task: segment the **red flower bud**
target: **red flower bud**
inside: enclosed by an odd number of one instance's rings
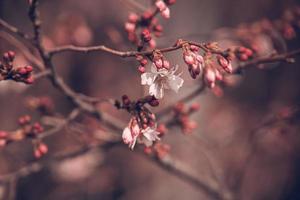
[[[140,73],[145,73],[146,69],[144,66],[140,66],[139,65],[138,70]]]
[[[151,34],[149,30],[150,29],[144,29],[141,34],[141,37],[144,42],[149,42],[151,39]]]

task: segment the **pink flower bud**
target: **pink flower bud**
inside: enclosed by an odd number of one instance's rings
[[[205,79],[210,86],[210,87],[214,87],[216,79],[216,75],[214,71],[212,69],[208,68],[205,73]]]
[[[8,133],[5,131],[0,131],[0,138],[2,139],[7,137]]]
[[[190,108],[190,109],[194,111],[198,111],[200,108],[200,104],[198,103],[193,103]]]
[[[176,0],[166,0],[166,3],[169,5],[175,4],[176,2]]]
[[[205,63],[204,62],[204,60],[203,56],[202,56],[198,54],[196,56],[196,60],[201,64]]]
[[[18,67],[17,72],[22,75],[23,75],[27,74],[27,70],[23,67],[19,68]]]
[[[171,9],[167,8],[161,12],[162,16],[167,19],[171,18],[170,17],[170,10]]]
[[[158,32],[162,32],[163,31],[163,27],[160,25],[156,25],[155,27],[154,25],[154,30]]]
[[[228,73],[232,73],[232,67],[231,62],[227,60],[227,59],[221,56],[219,56],[218,59],[218,61],[221,67]]]
[[[167,7],[165,3],[163,2],[165,1],[159,0],[158,1],[157,0],[155,4],[156,6],[159,10],[160,12],[164,11]]]
[[[40,152],[40,153],[45,154],[48,152],[48,148],[47,145],[43,144],[45,143],[40,143],[40,144],[38,148]]]
[[[26,71],[29,73],[33,71],[33,67],[29,65],[27,66],[25,66]]]
[[[149,42],[151,39],[151,34],[149,30],[150,29],[144,29],[141,34],[141,37],[144,42]]]
[[[155,59],[154,63],[157,68],[157,69],[161,69],[163,66],[163,62],[161,58],[156,60]]]
[[[134,23],[135,24],[138,20],[138,15],[135,13],[130,13],[128,17],[128,19],[130,23]]]
[[[8,140],[2,139],[0,139],[0,147],[4,147],[6,145],[7,141]]]
[[[169,61],[165,60],[163,60],[163,67],[166,69],[170,69],[170,65]]]
[[[148,63],[147,59],[142,59],[140,62],[141,65],[144,66]]]
[[[126,22],[125,25],[125,30],[129,32],[134,32],[136,27],[137,26],[133,23]]]
[[[199,75],[201,71],[200,66],[195,64],[193,66],[192,64],[192,69],[196,75]]]
[[[156,48],[156,41],[153,39],[151,39],[149,43],[149,46],[152,48]]]
[[[191,51],[196,52],[199,50],[199,47],[194,45],[191,45],[190,48]]]
[[[145,67],[141,66],[140,67],[139,65],[138,70],[140,73],[145,73],[146,69]]]
[[[143,20],[147,20],[146,21],[150,19],[152,15],[152,12],[150,10],[146,10],[143,14],[142,16]]]
[[[223,79],[223,77],[219,70],[216,70],[215,72],[216,78],[217,80],[222,81]]]
[[[33,76],[28,77],[26,80],[25,78],[25,83],[30,84],[31,84],[35,81],[34,80]]]
[[[34,156],[38,159],[42,157],[42,154],[39,149],[35,149],[34,152]]]
[[[185,53],[184,56],[184,60],[186,64],[191,65],[195,63],[194,57],[190,54],[189,53]]]
[[[241,61],[247,61],[249,57],[248,58],[247,54],[244,53],[239,56],[241,57],[239,57]]]
[[[9,62],[12,62],[14,60],[15,56],[15,52],[11,51],[7,51],[9,52],[5,52],[3,55],[3,59]]]

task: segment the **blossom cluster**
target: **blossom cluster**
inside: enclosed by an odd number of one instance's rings
[[[13,65],[13,62],[15,58],[15,52],[11,51],[8,51],[3,54],[2,62],[0,62],[0,80],[13,80],[17,82],[22,82],[28,84],[32,84],[34,80],[32,75],[33,69],[33,67],[28,65],[29,66],[19,67],[15,69]]]
[[[159,159],[164,159],[165,156],[168,155],[169,152],[171,148],[170,145],[159,142],[160,143],[156,143],[151,147],[146,147],[144,148],[144,152],[149,155],[152,155],[158,158]]]
[[[158,0],[154,3],[155,8],[148,9],[145,11],[140,15],[136,13],[130,13],[128,17],[128,21],[125,24],[125,30],[127,31],[128,35],[128,39],[133,43],[140,49],[144,48],[144,44],[145,44],[149,45],[152,49],[156,47],[156,43],[154,39],[153,40],[153,36],[158,37],[162,35],[163,28],[161,24],[159,24],[158,20],[156,17],[157,13],[161,13],[162,16],[167,19],[170,18],[170,10],[168,6],[172,5],[177,1],[173,0]]]
[[[154,96],[155,98],[159,99],[163,98],[165,89],[170,89],[176,92],[180,91],[179,90],[182,86],[184,81],[180,76],[175,74],[178,68],[178,66],[173,67],[169,67],[169,65],[168,64],[168,68],[164,67],[158,68],[156,64],[152,64],[151,69],[151,71],[142,73],[141,78],[141,84],[144,85],[148,85],[149,87],[149,94]]]
[[[160,132],[157,131],[156,119],[154,114],[144,105],[148,104],[151,106],[157,106],[158,102],[156,98],[152,96],[148,96],[144,98],[140,99],[136,101],[131,101],[125,94],[122,98],[122,102],[116,101],[115,105],[119,109],[125,109],[132,115],[127,127],[126,126],[124,130],[122,136],[124,143],[129,145],[130,150],[134,148],[137,142],[145,145],[146,146],[152,146],[155,141],[160,140]]]
[[[190,119],[190,115],[195,112],[199,110],[200,107],[198,103],[196,103],[192,104],[188,109],[185,104],[181,102],[178,102],[174,107],[174,115],[176,120],[175,120],[180,126],[183,132],[187,134],[192,132],[197,126],[196,122]]]
[[[31,117],[28,115],[27,115],[20,117],[18,120],[19,127],[17,130],[13,131],[0,131],[0,146],[4,146],[10,143],[23,140],[26,139],[31,139],[33,142],[34,152],[35,158],[39,158],[48,152],[48,148],[46,144],[45,144],[39,139],[38,135],[44,131],[44,129],[42,125],[38,122],[33,123]]]
[[[277,51],[276,52],[284,50],[279,48],[286,48],[282,47],[283,39],[288,40],[292,40],[295,38],[300,27],[300,6],[295,6],[295,7],[287,9],[280,18],[273,21],[266,18],[249,24],[244,23],[240,25],[235,29],[231,35],[235,38],[234,39],[239,41],[247,48],[252,51],[251,56],[244,56],[240,57],[242,62],[253,57],[266,55],[273,51]]]
[[[52,99],[47,96],[43,96],[39,97],[28,97],[26,100],[26,106],[30,109],[37,111],[41,114],[44,115],[53,115],[54,113],[54,104],[52,100]]]

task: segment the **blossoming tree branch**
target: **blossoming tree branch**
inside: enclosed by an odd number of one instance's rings
[[[221,193],[209,184],[204,184],[188,173],[168,160],[169,145],[163,143],[163,137],[170,126],[179,126],[185,134],[191,132],[196,128],[196,123],[188,117],[199,109],[199,104],[192,104],[189,108],[185,104],[199,95],[206,89],[212,90],[223,87],[229,77],[242,75],[244,71],[251,67],[261,70],[266,64],[275,63],[294,63],[294,58],[300,54],[300,49],[281,52],[274,50],[262,56],[259,45],[251,40],[251,34],[278,32],[287,40],[296,37],[296,30],[300,25],[300,8],[296,7],[288,11],[290,15],[285,15],[275,22],[266,19],[256,23],[254,31],[251,24],[237,30],[237,37],[243,41],[243,45],[222,49],[217,42],[199,42],[191,41],[180,38],[168,47],[158,47],[156,40],[163,32],[163,27],[160,23],[160,16],[164,19],[171,18],[171,6],[175,4],[175,0],[155,0],[152,6],[141,13],[130,13],[124,25],[129,41],[134,45],[134,50],[122,51],[102,45],[84,47],[71,45],[61,46],[50,49],[45,49],[42,43],[42,22],[39,11],[39,0],[30,0],[28,4],[28,16],[32,23],[33,35],[24,32],[0,18],[0,26],[20,43],[24,44],[25,49],[21,49],[31,63],[26,66],[15,66],[14,60],[18,55],[12,51],[4,52],[0,67],[0,81],[10,80],[20,82],[19,84],[34,84],[42,78],[47,78],[57,90],[58,90],[74,104],[75,108],[68,116],[59,118],[60,122],[57,126],[45,129],[41,122],[33,122],[29,115],[21,116],[18,121],[19,127],[14,131],[0,131],[0,146],[4,147],[10,143],[28,139],[32,141],[35,157],[39,158],[48,152],[48,148],[43,139],[48,136],[54,134],[74,122],[79,115],[88,115],[95,118],[108,129],[112,139],[106,142],[105,149],[124,142],[133,151],[137,145],[143,147],[145,153],[163,167],[169,169],[175,174],[192,183],[204,187],[206,191],[225,198],[227,194]],[[147,88],[148,95],[134,100],[123,94],[120,100],[104,99],[89,96],[76,92],[69,86],[65,82],[58,72],[53,61],[54,56],[69,51],[74,51],[82,53],[102,52],[127,59],[136,59],[136,73],[140,73],[140,82],[135,83]],[[185,80],[180,76],[185,69],[190,74],[190,78],[199,84],[199,88],[181,99],[179,103],[167,107],[156,113],[151,112],[151,107],[157,107],[165,97],[165,90],[172,90],[175,96],[179,94],[184,86]],[[31,98],[29,104],[46,116],[51,116],[56,112],[50,98]],[[126,111],[131,117],[127,124],[102,111],[98,105],[103,103],[110,103],[117,109]],[[185,66],[179,66],[167,58],[168,52],[175,52],[184,60]],[[167,121],[161,122],[162,117],[173,114],[173,117]],[[5,177],[19,176],[25,169]]]

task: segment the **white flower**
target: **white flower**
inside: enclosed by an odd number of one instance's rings
[[[150,95],[154,95],[157,99],[161,99],[163,97],[164,93],[164,89],[171,89],[175,91],[176,92],[182,87],[184,80],[177,75],[173,74],[177,71],[177,65],[175,68],[168,70],[164,68],[157,70],[157,68],[153,65],[152,64],[151,71],[152,72],[147,72],[142,74],[141,77],[141,84],[144,85],[149,85],[149,93]]]
[[[161,139],[157,136],[160,134],[157,130],[156,132],[156,126],[153,127],[155,128],[149,127],[148,127],[144,129],[140,129],[137,122],[135,118],[132,118],[129,123],[127,127],[124,130],[122,136],[123,142],[126,144],[128,144],[129,148],[133,150],[134,147],[138,139],[138,142],[143,144],[148,147],[151,146],[152,146],[153,142]]]
[[[139,143],[143,143],[144,145],[148,147],[153,145],[153,142],[157,140],[161,140],[160,139],[158,136],[160,133],[154,129],[150,127],[146,127],[148,128],[142,130],[141,132],[142,134],[140,138],[139,136]]]

